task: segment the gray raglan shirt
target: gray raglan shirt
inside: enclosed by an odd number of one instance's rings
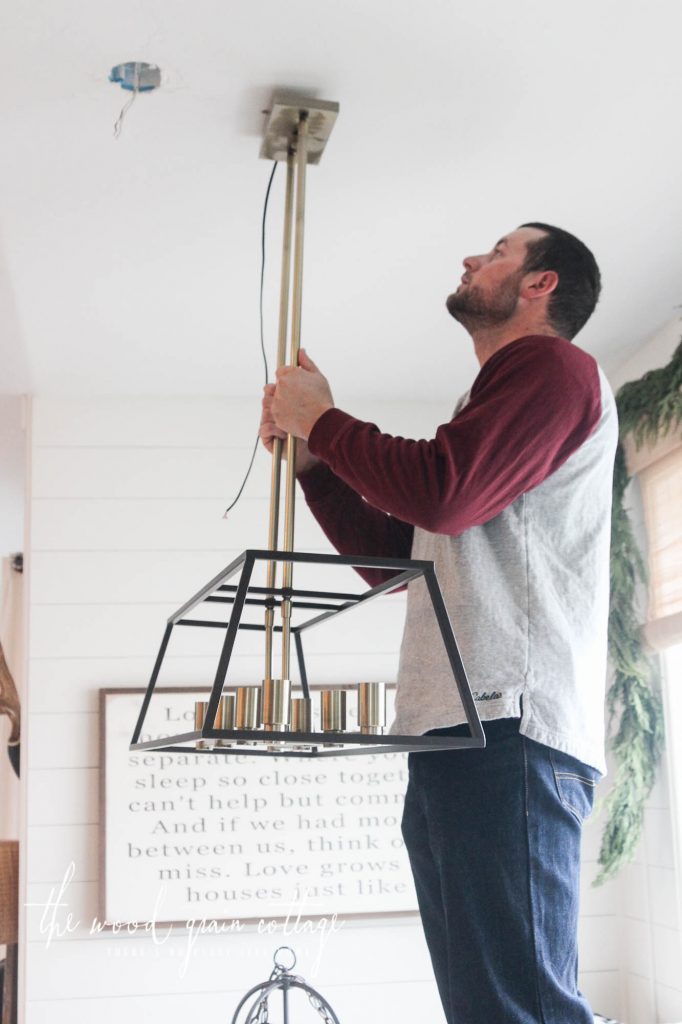
[[[412,441],[389,436],[339,410],[329,410],[316,423],[308,443],[324,464],[299,477],[311,508],[337,549],[347,554],[373,554],[433,560],[481,719],[521,716],[522,734],[567,753],[603,772],[611,491],[617,428],[615,402],[606,378],[592,357],[561,338],[523,337],[498,351],[483,367],[470,391],[459,401],[453,419],[439,428],[433,441]],[[423,580],[410,583],[397,686],[394,733],[417,734],[466,721]],[[361,571],[370,584],[383,577],[381,571]]]

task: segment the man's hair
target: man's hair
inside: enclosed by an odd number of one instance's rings
[[[551,325],[558,334],[570,340],[580,331],[595,309],[601,290],[601,277],[598,265],[591,251],[577,238],[563,229],[540,222],[531,222],[520,226],[542,230],[546,236],[527,244],[527,252],[522,269],[524,273],[551,270],[557,272],[559,280],[556,289],[551,293],[548,305],[548,317]]]

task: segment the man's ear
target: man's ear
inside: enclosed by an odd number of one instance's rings
[[[556,288],[559,282],[559,277],[556,271],[550,270],[539,272],[535,275],[533,280],[526,285],[527,297],[531,299],[538,298],[551,294]]]

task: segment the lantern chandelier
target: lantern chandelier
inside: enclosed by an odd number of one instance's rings
[[[485,746],[485,738],[432,562],[420,560],[294,552],[296,437],[289,435],[286,442],[286,468],[282,548],[278,548],[280,512],[283,441],[273,440],[268,549],[247,549],[169,618],[133,734],[130,750],[292,757],[316,757]],[[304,658],[303,638],[307,631],[420,578],[424,580],[470,730],[470,736],[386,734],[386,695],[384,682],[357,683],[357,731],[346,728],[347,690],[336,686],[320,690],[319,729],[313,730],[313,711]],[[307,164],[318,164],[338,114],[338,104],[278,93],[273,97],[260,154],[262,158],[287,163],[277,361],[277,366],[298,365],[301,331],[306,174]],[[196,701],[194,731],[141,741],[145,721],[173,631],[177,626],[226,632],[208,701]],[[388,579],[360,593],[293,587],[293,566],[311,566],[368,568],[386,571]],[[226,686],[226,676],[239,631],[264,633],[264,678],[261,686]],[[291,670],[292,644],[296,654],[301,695],[292,697]],[[265,586],[254,585],[255,567],[266,568]],[[227,620],[210,615],[221,604],[230,610]],[[282,661],[280,675],[272,674],[276,646]],[[260,621],[247,621],[248,613],[259,608]],[[228,582],[240,573],[237,585]],[[281,586],[277,585],[281,565]]]

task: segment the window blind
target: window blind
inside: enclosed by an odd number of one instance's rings
[[[682,437],[666,437],[661,444],[640,453],[641,464],[639,473],[648,541],[649,592],[649,611],[645,631],[648,642],[655,648],[660,649],[682,642]]]

